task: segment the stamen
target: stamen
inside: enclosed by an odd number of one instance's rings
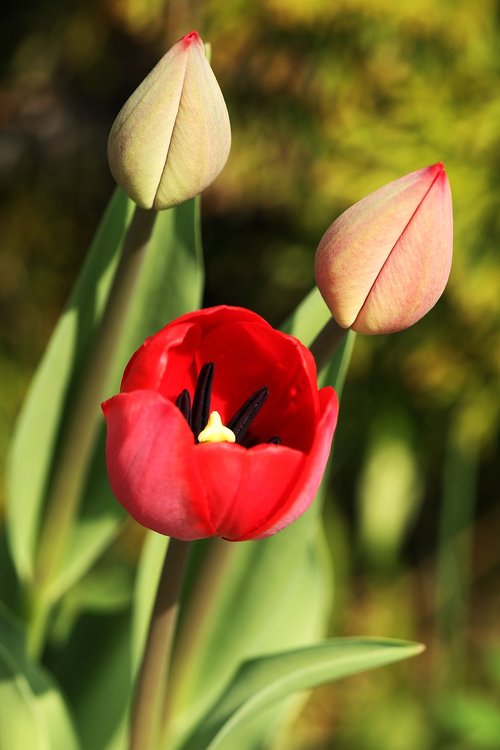
[[[205,429],[201,431],[197,437],[199,443],[205,443],[224,442],[235,443],[235,435],[230,429],[223,425],[220,415],[217,411],[212,411],[210,415]]]
[[[179,395],[176,400],[176,405],[179,409],[188,423],[190,425],[191,415],[191,401],[189,392],[185,388]]]
[[[201,367],[197,381],[192,402],[188,389],[184,389],[178,396],[175,403],[188,423],[194,435],[197,442],[236,442],[247,447],[255,446],[260,442],[249,436],[249,440],[245,441],[246,433],[263,406],[269,395],[269,387],[263,386],[247,399],[229,422],[227,427],[223,425],[218,412],[210,412],[210,407],[214,374],[214,362],[207,362]],[[271,436],[267,442],[271,444],[280,444],[282,439],[278,436]]]
[[[196,438],[206,425],[209,417],[212,386],[214,371],[214,362],[208,362],[203,365],[200,371],[194,395],[192,410],[191,427]]]
[[[242,406],[228,423],[228,428],[235,434],[236,442],[241,443],[251,423],[255,418],[264,404],[269,394],[269,390],[267,386],[263,386],[252,395]]]

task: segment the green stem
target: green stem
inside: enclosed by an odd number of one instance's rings
[[[129,750],[155,750],[159,738],[162,710],[164,706],[172,645],[178,613],[180,596],[191,543],[174,539],[170,539],[159,583],[143,659],[138,678],[132,716]]]
[[[37,564],[36,589],[43,597],[43,590],[50,581],[63,557],[71,528],[77,513],[84,482],[101,419],[99,405],[105,394],[105,390],[114,361],[114,356],[133,293],[146,252],[157,212],[136,208],[125,238],[122,252],[98,333],[64,434],[48,499],[46,513],[40,540]]]
[[[162,726],[162,740],[161,747],[168,747],[171,733],[175,734],[175,730],[172,726],[172,719],[178,712],[189,689],[189,682],[199,660],[199,654],[204,652],[207,629],[213,621],[212,617],[219,603],[219,593],[238,545],[218,538],[211,538],[208,543],[208,550],[200,566],[186,605],[178,635],[171,665],[171,687],[166,698]]]
[[[346,329],[340,327],[332,317],[330,319],[313,341],[310,348],[316,362],[318,372],[331,361],[332,355],[338,344],[348,332]]]
[[[27,636],[27,650],[28,654],[31,658],[36,660],[39,656],[42,650],[45,639],[45,635],[50,614],[51,603],[39,596],[35,596],[30,604],[31,608],[30,617],[30,627]]]

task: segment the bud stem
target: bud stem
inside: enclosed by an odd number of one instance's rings
[[[347,329],[340,327],[332,317],[322,329],[311,344],[310,349],[316,362],[318,373],[330,362],[334,351],[340,342],[347,333]]]

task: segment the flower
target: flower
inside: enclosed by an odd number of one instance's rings
[[[119,394],[102,403],[107,426],[106,460],[110,484],[115,497],[139,523],[162,534],[185,540],[217,536],[236,541],[268,537],[290,524],[310,506],[327,462],[338,413],[338,399],[332,387],[317,389],[315,364],[311,353],[295,338],[275,330],[258,315],[242,308],[221,306],[183,315],[146,340],[132,357],[125,370]]]
[[[231,141],[230,122],[223,96],[205,55],[203,43],[197,32],[193,31],[182,38],[167,52],[123,106],[111,129],[108,142],[108,158],[111,171],[116,181],[137,204],[144,208],[164,209],[179,204],[200,193],[213,182],[222,169],[228,157]]]
[[[443,165],[438,163],[407,175],[380,188],[345,211],[328,229],[321,240],[316,252],[315,269],[317,285],[335,320],[343,327],[370,334],[395,332],[411,326],[433,307],[445,288],[451,268],[453,237],[451,191]]]

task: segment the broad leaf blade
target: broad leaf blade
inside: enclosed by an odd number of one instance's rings
[[[18,674],[8,651],[0,643],[0,750],[9,750],[9,748],[33,748],[33,750],[50,750],[46,733],[34,699],[24,676]]]
[[[149,530],[146,536],[142,549],[138,567],[134,591],[134,604],[132,616],[132,660],[134,671],[139,665],[143,652],[160,576],[168,546],[169,538]]]
[[[330,580],[317,541],[317,518],[304,516],[293,525],[271,539],[237,544],[219,541],[198,544],[214,555],[214,545],[222,549],[223,560],[222,581],[211,591],[212,601],[209,611],[203,613],[203,620],[194,640],[179,656],[180,674],[175,676],[174,717],[169,728],[169,748],[176,747],[225,688],[239,665],[251,656],[314,642],[323,630],[327,613]],[[194,596],[203,596],[203,589],[211,583],[202,578],[202,590],[195,590]],[[205,557],[198,561],[199,570],[207,563]],[[192,617],[188,604],[187,617]]]
[[[118,392],[123,371],[128,360],[145,339],[176,317],[200,306],[203,287],[203,267],[199,223],[199,200],[192,200],[182,205],[158,214],[150,241],[147,254],[120,340],[111,377],[106,389],[108,395]],[[90,469],[80,516],[74,529],[67,556],[58,576],[52,583],[51,592],[58,597],[86,572],[93,562],[119,531],[124,512],[110,491],[105,464],[105,433],[104,420]]]
[[[121,191],[116,190],[98,229],[86,262],[64,312],[56,327],[32,382],[17,422],[8,462],[8,499],[7,514],[9,538],[13,559],[20,577],[26,580],[33,579],[34,559],[42,506],[56,451],[61,425],[75,379],[88,353],[107,298],[122,241],[133,212],[133,205]]]
[[[9,461],[9,493],[8,516],[9,540],[18,574],[26,581],[32,581],[41,514],[53,467],[57,461],[58,445],[63,437],[62,429],[78,380],[91,354],[94,339],[108,295],[125,233],[133,211],[133,205],[121,192],[117,191],[98,231],[87,260],[65,312],[57,326],[34,379],[18,422]],[[193,200],[172,210],[160,213],[157,217],[146,256],[115,353],[109,383],[102,392],[109,395],[117,391],[125,362],[144,339],[178,315],[199,306],[203,279],[199,224],[199,201]],[[55,600],[85,573],[118,532],[123,513],[109,491],[103,457],[104,430],[101,430],[89,471],[79,519],[67,546],[67,558],[46,594]]]
[[[70,644],[71,672],[85,677],[78,686],[78,693],[74,711],[76,724],[81,741],[82,750],[108,750],[114,748],[125,750],[127,746],[127,714],[129,703],[133,696],[130,640],[131,642],[130,616],[116,617],[87,617],[90,627],[86,633],[82,627],[76,631]]]
[[[416,655],[424,649],[420,644],[386,639],[339,638],[304,648],[255,659],[243,664],[216,705],[207,714],[205,720],[191,740],[184,746],[183,750],[195,750],[202,747],[208,750],[227,750],[240,746],[238,736],[245,723],[268,709],[270,705],[281,701],[297,691],[301,691],[363,671],[392,663]]]
[[[319,375],[320,386],[332,385],[336,391],[340,399],[342,394],[356,338],[356,332],[349,330],[340,342],[334,352],[330,362]]]
[[[28,748],[32,750],[78,750],[78,744],[71,720],[64,701],[55,684],[43,670],[28,659],[26,654],[23,633],[16,623],[2,607],[0,613],[0,750],[10,750],[16,748]]]
[[[295,310],[286,320],[281,327],[281,331],[295,336],[306,346],[310,346],[312,342],[331,318],[331,314],[323,300],[317,287],[314,287],[299,304]]]

